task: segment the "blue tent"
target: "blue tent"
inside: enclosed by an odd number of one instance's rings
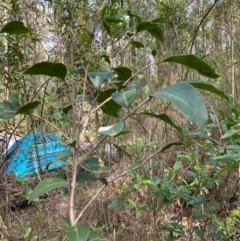
[[[70,147],[63,143],[58,135],[47,133],[43,133],[37,132],[35,133],[31,133],[23,137],[18,140],[7,150],[8,158],[5,169],[4,174],[9,175],[7,174],[13,173],[17,178],[21,178],[35,174],[40,171],[44,172],[47,170],[51,171],[57,168],[65,167],[65,164],[61,162],[55,160],[55,157],[62,152],[71,150]]]

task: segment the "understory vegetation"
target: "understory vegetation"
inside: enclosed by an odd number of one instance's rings
[[[46,168],[37,170],[36,175],[20,178],[12,173],[5,174],[10,154],[6,150],[6,145],[1,147],[0,177],[0,241],[36,240],[57,241],[176,241],[240,241],[240,203],[239,192],[240,166],[240,135],[239,62],[240,20],[238,0],[206,0],[202,1],[166,0],[104,0],[94,1],[80,0],[1,0],[0,5],[0,124],[0,135],[6,139],[9,135],[22,137],[35,132],[57,134],[69,149],[57,155],[55,160],[65,167],[50,172],[50,163],[46,163]]]

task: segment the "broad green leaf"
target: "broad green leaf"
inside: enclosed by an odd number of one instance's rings
[[[84,162],[82,166],[82,168],[83,168],[88,171],[90,172],[99,173],[109,172],[110,170],[110,168],[101,166],[99,162],[98,158],[91,156],[93,157],[90,157],[86,160]]]
[[[1,106],[3,106],[3,108],[12,112],[15,112],[16,115],[16,113],[19,109],[19,106],[18,106],[11,102],[6,100],[5,99],[2,103],[3,105],[0,106],[1,109]]]
[[[215,70],[211,68],[208,64],[194,55],[183,55],[179,56],[172,56],[164,60],[163,62],[171,62],[181,64],[186,66],[190,68],[198,71],[201,75],[211,78],[218,78],[219,76],[215,71]]]
[[[223,139],[230,138],[240,133],[240,130],[231,130],[227,131],[223,136],[222,135],[220,139]]]
[[[54,189],[68,185],[68,184],[64,179],[60,178],[48,178],[44,180],[37,184],[30,194],[28,198],[29,203],[30,202],[37,198],[38,198],[42,195]]]
[[[115,93],[112,94],[112,98],[114,102],[115,102],[119,105],[128,109],[133,104],[136,94],[136,89],[130,89],[132,90],[123,91]]]
[[[10,113],[10,111],[4,110],[6,111],[2,111],[0,108],[0,119],[5,119],[5,120],[14,118],[16,115],[15,113]]]
[[[110,17],[105,17],[104,20],[109,23],[114,23],[115,24],[122,23],[126,23],[126,22],[122,16],[108,16]]]
[[[64,151],[60,153],[54,158],[57,162],[58,161],[68,164],[72,165],[73,161],[73,152],[71,151]]]
[[[114,73],[111,71],[108,72],[101,72],[97,73],[93,72],[88,72],[89,79],[90,79],[96,89],[99,90],[104,82]]]
[[[174,85],[169,86],[153,94],[152,96],[156,98],[163,98],[173,103],[174,106],[183,114],[188,117],[195,122],[198,126],[200,130],[203,130],[208,119],[208,116],[207,109],[204,102],[202,95],[192,86],[186,83],[181,82]]]
[[[74,227],[69,227],[65,228],[65,230],[67,237],[69,241],[87,241],[90,231],[90,226],[87,222],[83,222],[78,225]]]
[[[176,161],[173,167],[173,171],[175,172],[180,168],[182,167],[182,162],[180,161]]]
[[[228,101],[229,101],[229,97],[222,91],[217,88],[209,82],[198,81],[194,81],[190,80],[188,81],[184,81],[187,83],[192,85],[196,88],[208,91],[215,94],[220,96],[220,97],[224,98]]]
[[[32,75],[45,75],[53,77],[57,77],[61,79],[63,79],[65,78],[67,73],[67,69],[65,65],[60,63],[45,62],[41,62],[34,65],[28,69],[23,72],[23,74]]]
[[[19,100],[20,92],[21,94],[21,89],[15,89],[10,95],[10,100],[14,105],[19,106],[20,106]]]
[[[8,23],[2,28],[2,29],[0,33],[18,34],[25,34],[30,32],[30,30],[29,30],[24,26],[23,22],[19,21],[12,21]]]
[[[83,183],[88,181],[92,181],[99,180],[105,185],[108,185],[108,183],[106,179],[104,178],[98,178],[91,174],[86,172],[87,171],[81,170],[80,170],[77,175],[76,182],[79,183]]]
[[[114,136],[118,134],[120,132],[121,132],[124,126],[124,122],[122,121],[120,122],[118,122],[113,125],[108,126],[104,127],[100,127],[98,131],[99,134],[110,136]]]
[[[132,41],[131,44],[135,47],[139,49],[140,48],[144,48],[144,45],[140,42],[136,41]]]
[[[156,49],[153,49],[151,53],[153,56],[153,57],[157,57],[156,56],[158,52]]]
[[[158,25],[150,22],[140,22],[137,26],[137,33],[141,32],[142,31],[147,31],[158,40],[162,42],[163,40],[163,32]]]
[[[221,161],[228,161],[226,162],[235,161],[240,161],[240,154],[228,154],[221,156],[213,157],[213,161],[218,161],[216,162]]]
[[[179,133],[182,138],[183,138],[183,131],[181,127],[177,125],[172,121],[170,117],[165,114],[160,114],[152,112],[142,112],[139,114],[147,115],[152,117],[157,118],[165,122],[170,125],[174,128],[175,128],[178,133]]]
[[[106,115],[114,117],[119,117],[119,115],[118,113],[122,107],[116,103],[111,99],[111,100],[105,103],[101,108],[101,109]],[[100,93],[98,97],[97,102],[100,104],[104,102],[104,101],[110,97],[111,97],[112,93],[114,93],[118,90],[114,89],[109,89],[105,91]]]
[[[20,107],[16,113],[17,114],[24,114],[28,112],[29,112],[34,109],[42,103],[39,101],[32,101],[34,102],[30,102],[26,104],[25,105]]]
[[[124,67],[117,67],[119,68],[115,68],[114,70],[117,75],[118,75],[116,79],[120,80],[125,81],[131,78],[132,76],[132,70],[128,68]]]
[[[240,146],[238,145],[229,145],[225,146],[225,149],[230,150],[235,150],[240,151]]]
[[[137,207],[136,203],[131,199],[128,199],[129,204],[136,209]]]

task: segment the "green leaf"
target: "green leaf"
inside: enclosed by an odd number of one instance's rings
[[[101,108],[101,109],[106,115],[114,117],[119,117],[119,115],[118,113],[122,107],[116,103],[111,99],[111,100],[105,103]],[[107,99],[110,97],[111,97],[112,93],[114,93],[118,90],[114,89],[109,89],[105,91],[100,93],[98,97],[97,102],[101,104],[102,103]]]
[[[73,152],[71,151],[64,151],[58,154],[57,155],[54,159],[57,161],[58,161],[68,164],[72,165],[73,161]],[[71,143],[71,144],[75,144],[73,143],[75,142]]]
[[[187,83],[192,85],[196,88],[208,91],[217,95],[218,95],[223,98],[227,100],[228,102],[229,100],[229,98],[225,93],[214,86],[209,82],[197,81],[187,80],[189,81],[184,81]]]
[[[77,175],[76,182],[79,183],[83,183],[88,181],[92,181],[99,180],[105,185],[107,186],[108,184],[107,180],[104,178],[98,178],[91,174],[86,172],[87,171],[81,170],[80,170]]]
[[[162,42],[163,42],[163,32],[158,25],[150,22],[140,22],[137,26],[137,33],[141,32],[142,31],[147,31],[158,40]]]
[[[232,161],[236,161],[234,162],[240,161],[240,154],[228,154],[221,156],[213,157],[213,161],[217,161],[217,162],[221,161],[225,161],[229,162]]]
[[[38,198],[42,195],[54,189],[68,185],[68,184],[64,179],[60,178],[48,178],[44,180],[37,184],[30,194],[28,198],[29,203],[30,202],[37,198]]]
[[[105,61],[110,65],[111,64],[111,60],[110,60],[109,56],[108,56],[104,54],[100,55],[100,57],[104,58]]]
[[[153,94],[152,96],[156,98],[163,98],[173,103],[173,104],[180,112],[186,116],[187,116],[197,124],[200,130],[203,130],[208,119],[208,116],[207,109],[204,102],[203,98],[199,92],[192,86],[186,83],[181,82],[174,85],[169,86]]]
[[[153,56],[153,57],[157,57],[156,56],[158,52],[156,49],[153,49],[151,53]]]
[[[141,18],[137,15],[133,13],[129,10],[127,12],[128,16],[133,17],[135,17],[139,23],[141,20]]]
[[[93,231],[94,230],[90,230],[90,233],[88,237],[87,241],[105,241],[107,240],[98,237]]]
[[[15,112],[16,115],[16,110],[17,112],[19,108],[20,107],[11,102],[6,100],[5,100],[1,103],[4,105],[2,105],[4,109],[8,110],[12,112]]]
[[[137,207],[136,203],[131,199],[128,199],[129,204],[136,209]]]
[[[158,155],[160,153],[162,153],[166,150],[173,146],[178,145],[176,146],[183,145],[183,143],[181,142],[172,142],[174,143],[169,143],[162,148],[158,151]]]
[[[39,101],[32,101],[34,102],[30,102],[26,104],[25,105],[20,107],[16,113],[17,114],[24,114],[28,112],[29,112],[34,109],[42,103]]]
[[[198,71],[201,75],[211,78],[218,78],[219,76],[208,64],[197,57],[198,56],[192,55],[183,55],[181,56],[172,56],[164,60],[163,62],[169,62],[178,63],[186,66],[190,68]]]
[[[124,122],[122,121],[120,122],[118,122],[113,125],[108,126],[104,127],[100,127],[98,131],[99,134],[110,136],[114,136],[118,134],[120,132],[121,132],[124,126]]]
[[[148,85],[146,84],[142,89],[143,93],[148,96],[150,95],[150,90]]]
[[[111,30],[109,26],[106,21],[102,21],[103,25],[107,32],[110,37],[112,36]]]
[[[114,147],[115,147],[120,151],[126,155],[129,159],[132,159],[132,155],[125,150],[125,148],[122,148],[122,147],[118,145],[113,143]]]
[[[115,102],[119,105],[128,109],[133,104],[136,94],[136,89],[130,89],[132,90],[123,91],[115,93],[112,94],[112,98],[114,102]]]
[[[77,142],[76,141],[75,139],[74,141],[68,144],[68,146],[75,148]]]
[[[126,22],[122,16],[108,16],[110,17],[105,17],[104,20],[109,23],[114,23],[115,24],[122,23],[126,23]]]
[[[233,137],[234,136],[239,134],[240,132],[240,130],[231,130],[227,131],[223,136],[222,135],[220,139],[224,139]]]
[[[132,41],[131,44],[135,47],[139,49],[140,48],[144,48],[144,45],[140,42],[136,41]]]
[[[115,68],[114,70],[117,75],[118,75],[117,78],[119,80],[125,81],[131,78],[132,76],[132,70],[128,68],[124,67],[117,67],[119,68]]]
[[[62,109],[64,113],[65,114],[66,114],[72,109],[72,105],[69,105],[67,106]]]
[[[83,168],[88,171],[90,172],[99,173],[109,172],[110,170],[110,168],[106,167],[102,167],[99,162],[98,159],[98,158],[91,156],[93,157],[90,157],[86,160],[85,161],[82,166],[82,168]]]
[[[104,82],[114,73],[111,71],[108,72],[101,72],[97,73],[93,72],[88,72],[89,79],[90,79],[96,89],[99,90]]]
[[[128,134],[132,132],[133,131],[129,131],[125,130],[127,131],[122,131],[120,132],[116,135],[113,137],[118,137],[119,136]]]
[[[65,228],[65,230],[67,237],[69,241],[87,241],[90,231],[90,226],[87,222],[83,222],[78,225],[74,227],[69,227]]]
[[[182,167],[182,162],[180,161],[176,161],[173,167],[173,171],[175,172],[180,168]]]
[[[171,119],[170,117],[165,114],[160,114],[152,112],[142,112],[139,114],[147,115],[152,117],[157,118],[165,122],[170,125],[174,128],[175,128],[178,133],[179,133],[182,138],[183,138],[183,129],[179,126],[174,123]]]
[[[14,105],[19,106],[20,106],[19,100],[20,92],[21,94],[21,89],[17,89],[13,90],[13,91],[10,95],[10,100]]]
[[[2,28],[2,29],[0,33],[18,34],[25,34],[30,32],[30,30],[29,30],[24,26],[23,22],[19,21],[12,21],[8,23]]]
[[[45,75],[53,77],[57,77],[63,79],[65,78],[67,73],[67,69],[66,66],[60,63],[42,62],[41,62],[34,65],[28,69],[23,72],[23,74],[32,75]]]

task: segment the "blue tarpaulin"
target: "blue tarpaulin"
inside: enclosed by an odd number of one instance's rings
[[[18,140],[7,150],[8,158],[5,169],[4,174],[9,175],[7,174],[13,173],[17,178],[21,178],[33,175],[40,171],[44,172],[47,170],[51,171],[57,168],[65,167],[65,164],[61,162],[55,160],[55,157],[62,152],[71,150],[70,147],[63,143],[58,135],[47,133],[43,133],[37,132],[35,133],[31,133],[23,137]]]

